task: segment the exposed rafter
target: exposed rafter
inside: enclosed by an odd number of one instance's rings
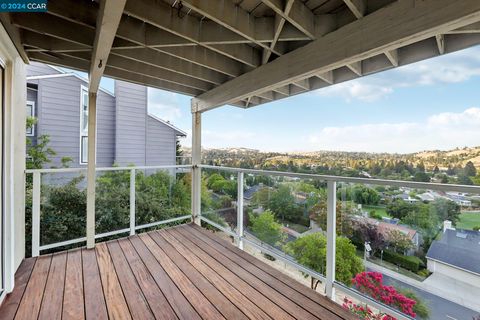
[[[435,37],[438,49],[440,54],[444,54],[445,52],[445,38],[443,34],[438,34],[440,35],[436,35]]]
[[[262,0],[262,2],[271,8],[276,14],[280,16],[306,35],[311,39],[316,39],[315,24],[315,20],[313,12],[301,1],[293,1],[292,6],[288,14],[285,13],[284,0]]]
[[[255,18],[247,12],[229,0],[217,0],[204,0],[200,1],[194,0],[182,0],[183,5],[195,11],[217,23],[221,26],[239,35],[260,46],[266,50],[270,50],[279,55],[283,54],[271,48],[266,44],[256,40],[255,31],[257,28]]]
[[[396,49],[392,50],[390,50],[385,52],[385,54],[386,56],[393,66],[398,67],[399,65],[398,50]]]
[[[181,85],[173,84],[169,82],[152,78],[150,77],[139,75],[131,72],[118,69],[107,66],[105,69],[104,75],[114,79],[123,80],[165,90],[176,92],[193,96],[200,95],[202,91]],[[31,60],[49,64],[63,67],[67,66],[72,69],[87,72],[89,67],[89,62],[83,59],[79,59],[61,54],[54,56],[38,52],[34,52],[30,54]]]
[[[89,71],[89,92],[96,93],[99,87],[100,81],[104,71],[116,33],[122,15],[126,0],[102,0],[100,3],[100,9],[97,17],[95,38],[94,40]]]
[[[344,0],[345,3],[349,9],[350,9],[357,19],[363,18],[366,12],[366,0]]]
[[[178,13],[176,9],[172,8],[165,3],[154,0],[138,0],[126,2],[125,13],[149,23],[159,28],[172,33],[178,36],[205,47],[213,52],[206,53],[212,55],[216,53],[256,68],[260,61],[260,52],[251,46],[244,44],[242,49],[238,48],[231,50],[227,47],[218,47],[202,43],[198,31],[201,30],[201,21],[195,17],[190,15],[186,15],[181,19],[178,18]],[[219,32],[228,32],[228,29],[218,26]]]
[[[323,73],[317,74],[316,75],[317,77],[325,82],[326,82],[331,85],[332,84],[334,84],[334,80],[333,71],[328,71]]]
[[[416,2],[404,1],[397,1],[356,21],[351,23],[275,60],[209,91],[194,99],[195,111],[204,111],[222,105],[241,100],[246,97],[257,94],[313,76],[365,60],[386,52],[421,41],[452,30],[480,21],[480,2],[476,0],[423,0],[420,6]],[[378,30],[383,30],[379,35]]]
[[[268,62],[272,52],[275,47],[276,46],[281,33],[285,25],[286,20],[284,19],[282,15],[278,14],[275,15],[274,35],[273,40],[270,44],[269,50],[264,50],[264,53],[262,57],[262,64],[264,64]],[[284,11],[283,12],[285,16],[288,16],[292,8],[293,4],[295,0],[287,0]]]
[[[359,76],[362,76],[363,72],[362,63],[362,61],[355,61],[357,62],[353,62],[346,65],[350,70]]]

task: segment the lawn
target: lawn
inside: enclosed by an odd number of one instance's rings
[[[379,214],[383,217],[391,218],[387,212],[386,211],[386,207],[382,206],[372,206],[364,205],[362,209],[368,212],[369,212],[373,210],[378,214]]]
[[[462,229],[467,229],[472,230],[475,226],[479,226],[480,228],[480,212],[465,212],[460,215],[460,219],[458,223],[457,221],[456,227]]]

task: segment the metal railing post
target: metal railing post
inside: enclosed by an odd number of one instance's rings
[[[244,232],[244,212],[243,208],[244,200],[244,194],[243,190],[244,186],[244,175],[243,171],[238,173],[237,182],[238,185],[237,190],[237,237],[238,235],[237,245],[242,251],[244,246],[243,240]]]
[[[36,257],[39,256],[40,250],[40,217],[41,195],[41,172],[33,172],[33,181],[32,204],[32,257]]]
[[[328,181],[327,184],[327,250],[326,273],[326,280],[325,289],[327,297],[331,299],[331,300],[335,300],[335,290],[334,286],[335,276],[336,237],[336,181]]]
[[[131,168],[130,173],[130,236],[135,235],[136,212],[136,170]]]

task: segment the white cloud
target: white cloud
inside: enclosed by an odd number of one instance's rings
[[[338,96],[343,97],[346,101],[350,102],[353,100],[358,100],[366,102],[373,102],[381,99],[393,92],[393,87],[381,85],[370,81],[370,82],[363,80],[352,80],[354,81],[345,82],[322,89],[317,91],[318,95],[330,97],[334,96]]]
[[[172,122],[182,117],[182,112],[178,100],[178,95],[175,93],[160,90],[152,88],[148,88],[148,112],[164,120],[170,121]]]
[[[454,83],[464,82],[473,77],[480,76],[480,48],[471,48],[431,59],[404,66],[380,73],[356,79],[317,90],[315,93],[322,96],[335,97],[339,97],[344,99],[348,102],[355,100],[366,102],[374,102],[384,98],[393,93],[397,88],[419,86]]]
[[[423,122],[366,124],[364,125],[337,127],[326,127],[309,137],[310,150],[318,150],[356,151],[377,152],[389,152],[406,153],[424,150],[441,149],[448,149],[460,146],[475,146],[480,144],[480,108],[471,108],[459,113],[442,113],[431,116]]]

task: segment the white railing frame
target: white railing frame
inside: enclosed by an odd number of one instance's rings
[[[243,250],[244,246],[243,242],[244,234],[244,227],[243,223],[244,219],[244,198],[243,200],[244,194],[244,175],[243,171],[238,173],[237,182],[237,233],[238,239],[237,244],[240,249]]]
[[[62,168],[58,169],[33,169],[25,170],[25,174],[33,174],[32,205],[32,257],[38,257],[41,251],[88,241],[87,237],[83,237],[44,245],[40,245],[40,236],[41,232],[40,228],[41,206],[41,175],[51,173],[64,173],[87,172],[87,168]],[[147,228],[183,220],[191,219],[191,214],[137,226],[135,225],[136,221],[136,172],[139,170],[179,169],[191,169],[192,165],[170,165],[164,166],[111,167],[97,168],[96,172],[121,171],[129,171],[130,175],[129,216],[129,227],[122,229],[93,235],[95,240],[124,233],[129,233],[129,235],[135,235],[136,231]]]
[[[97,168],[97,171],[113,171],[130,170],[130,224],[129,228],[114,231],[96,235],[94,239],[98,239],[127,232],[133,235],[136,230],[193,218],[191,214],[135,227],[135,180],[136,170],[183,168],[196,170],[205,169],[233,172],[238,174],[237,189],[237,230],[234,232],[206,218],[199,213],[195,218],[205,222],[233,237],[239,248],[243,249],[244,242],[282,261],[315,278],[325,282],[326,286],[326,296],[335,301],[335,289],[345,293],[362,302],[374,307],[380,311],[390,314],[400,320],[411,320],[412,318],[403,314],[340,283],[335,280],[336,201],[336,193],[337,183],[348,183],[404,187],[440,191],[450,191],[474,194],[480,194],[480,186],[472,186],[417,182],[407,181],[348,177],[261,170],[214,166],[197,164],[197,165],[150,166],[128,167]],[[251,174],[290,177],[305,179],[313,179],[327,182],[327,266],[326,275],[324,276],[297,263],[293,258],[280,254],[277,249],[257,243],[251,239],[247,239],[244,231],[243,220],[243,196],[244,174]],[[86,237],[40,246],[40,219],[41,173],[86,172],[86,168],[64,168],[62,169],[40,169],[28,170],[24,172],[33,174],[32,231],[32,256],[38,256],[40,251],[53,248],[87,241]],[[192,195],[198,212],[200,201],[201,190],[195,188],[196,195]]]
[[[380,311],[391,315],[400,320],[412,320],[412,318],[403,314],[402,313],[336,281],[335,276],[336,220],[337,183],[347,183],[377,185],[404,187],[433,190],[438,191],[451,191],[467,193],[480,194],[480,186],[472,186],[416,182],[395,180],[360,178],[298,173],[275,171],[249,169],[203,165],[198,165],[199,168],[237,173],[238,177],[237,222],[237,232],[234,232],[202,216],[199,218],[203,221],[208,223],[218,229],[233,237],[238,246],[243,250],[243,244],[247,243],[251,246],[280,260],[285,263],[290,265],[304,273],[322,281],[325,283],[325,293],[328,298],[335,301],[335,291],[338,290],[354,298],[375,308]],[[264,244],[260,244],[246,237],[243,224],[243,186],[244,174],[266,175],[318,180],[327,182],[327,252],[326,275],[324,276],[297,263],[292,257],[288,257],[276,248]]]

